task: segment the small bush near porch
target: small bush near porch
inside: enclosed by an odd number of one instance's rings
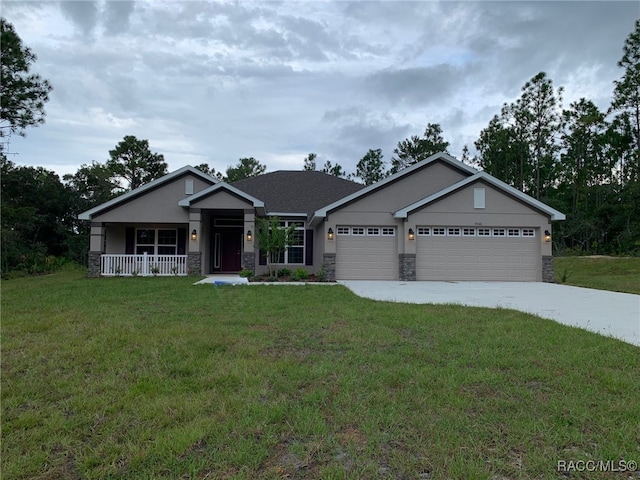
[[[559,478],[558,461],[640,460],[638,447],[640,382],[640,348],[513,311],[383,303],[357,298],[341,286],[300,286],[192,287],[193,279],[182,277],[85,279],[83,272],[66,272],[54,275],[5,281],[2,285],[2,477],[15,479],[192,478],[433,478]],[[584,471],[579,478],[627,478],[627,474]]]

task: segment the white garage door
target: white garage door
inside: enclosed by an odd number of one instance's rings
[[[397,233],[395,227],[359,226],[337,226],[336,279],[358,279],[393,280],[398,279],[399,273],[397,242]]]
[[[511,281],[535,281],[539,279],[540,265],[540,239],[535,228],[481,227],[424,227],[417,228],[416,280],[440,280]]]

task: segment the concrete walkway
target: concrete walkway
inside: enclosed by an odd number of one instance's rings
[[[600,334],[617,338],[631,344],[640,346],[640,295],[627,294],[546,283],[490,282],[411,282],[389,281],[339,281],[357,295],[372,299],[408,303],[459,304],[472,306],[509,308],[551,319],[563,324],[582,328]]]

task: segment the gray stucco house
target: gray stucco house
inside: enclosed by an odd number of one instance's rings
[[[553,281],[551,222],[566,219],[562,213],[483,172],[478,171],[446,154],[436,154],[377,183],[366,186],[318,172],[300,171],[278,171],[228,184],[187,166],[81,214],[78,218],[91,222],[89,276],[142,274],[176,275],[236,272],[244,268],[261,273],[267,269],[254,235],[257,217],[277,216],[288,225],[296,225],[296,242],[284,253],[283,266],[293,269],[302,267],[315,274],[323,265],[328,279]]]

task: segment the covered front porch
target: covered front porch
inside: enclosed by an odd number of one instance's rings
[[[157,255],[144,253],[142,254],[102,254],[100,258],[100,276],[186,276],[188,273],[187,263],[188,255]]]

